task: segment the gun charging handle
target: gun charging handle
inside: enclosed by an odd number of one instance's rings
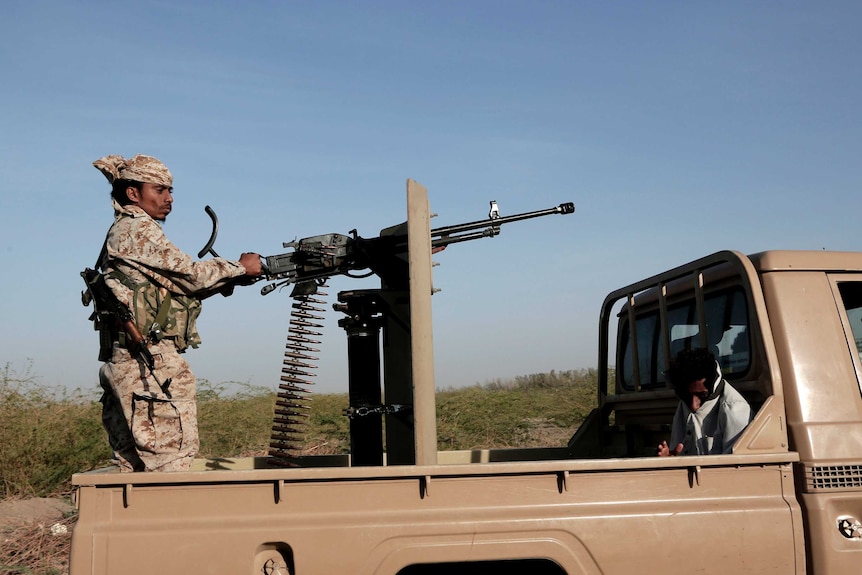
[[[215,257],[220,257],[213,248],[214,243],[217,237],[218,229],[219,225],[217,216],[213,209],[208,205],[205,206],[205,211],[211,219],[213,225],[211,235],[205,246],[197,254],[199,259],[208,253],[211,253]]]

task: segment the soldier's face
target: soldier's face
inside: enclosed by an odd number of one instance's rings
[[[172,194],[172,188],[167,186],[149,183],[143,183],[140,190],[133,187],[127,188],[127,194],[129,198],[133,203],[141,208],[154,219],[160,221],[164,221],[171,210],[173,201]]]

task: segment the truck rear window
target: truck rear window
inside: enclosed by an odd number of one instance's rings
[[[738,379],[748,371],[751,361],[749,320],[745,294],[741,286],[709,294],[704,297],[704,306],[708,346],[719,361],[725,376],[729,380]],[[658,309],[636,316],[636,322],[640,389],[650,389],[664,387],[664,346]],[[695,299],[688,300],[668,306],[668,327],[670,346],[670,358],[682,350],[700,346],[700,328],[698,324]],[[624,316],[622,320],[618,364],[621,368],[621,382],[624,390],[636,389],[629,321]]]

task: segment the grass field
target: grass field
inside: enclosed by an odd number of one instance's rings
[[[98,395],[94,390],[73,392],[41,386],[29,369],[15,373],[8,364],[0,372],[0,500],[40,497],[69,497],[71,474],[109,465],[111,455],[101,423]],[[563,446],[595,402],[596,378],[593,370],[570,370],[524,376],[437,392],[438,449],[443,450],[502,447]],[[235,457],[267,454],[276,393],[269,389],[236,384],[213,385],[199,381],[198,410],[202,457]],[[44,575],[64,573],[70,537],[69,533],[51,534],[48,526],[31,525],[0,534],[0,574]],[[342,413],[349,403],[346,394],[312,394],[310,415],[303,444],[303,454],[347,453],[349,445],[348,420]],[[70,516],[58,522],[71,530],[76,517]]]

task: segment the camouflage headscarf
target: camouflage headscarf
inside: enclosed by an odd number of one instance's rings
[[[102,172],[111,184],[117,179],[121,179],[167,186],[172,188],[172,174],[161,161],[152,156],[137,154],[128,160],[118,155],[109,155],[92,162],[94,166]]]

